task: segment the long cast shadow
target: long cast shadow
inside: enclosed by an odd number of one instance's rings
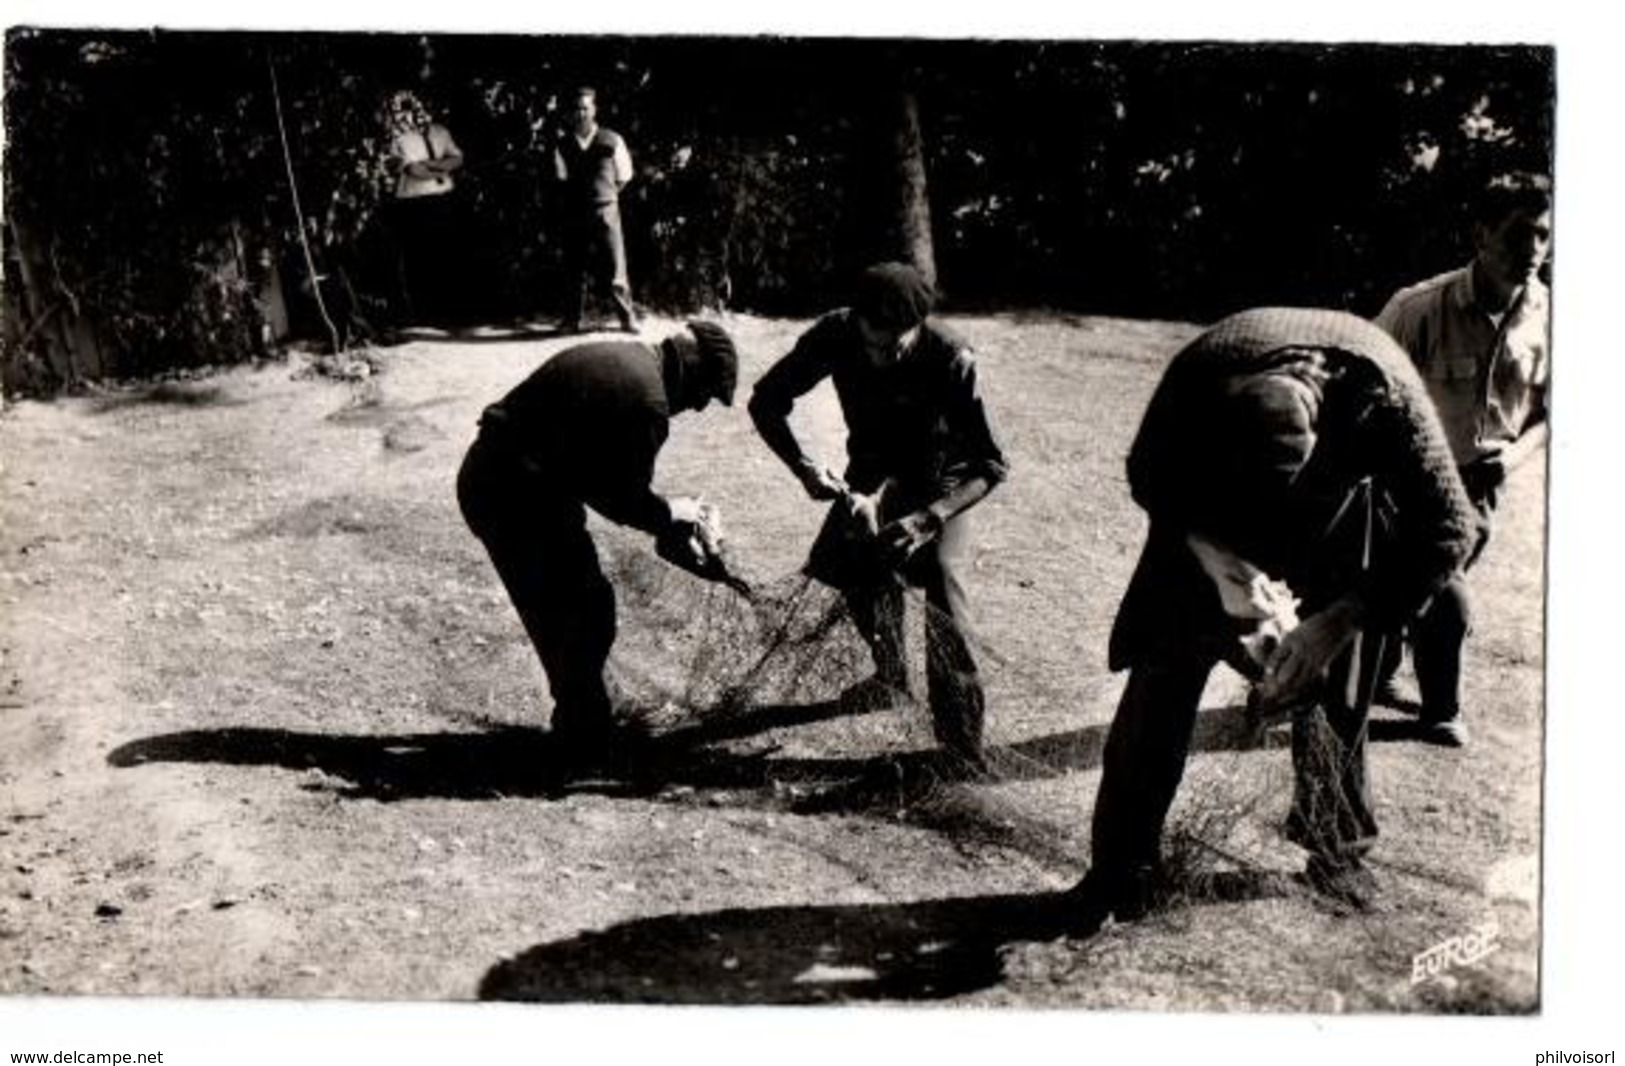
[[[975,897],[896,904],[770,907],[639,919],[533,948],[488,970],[477,989],[480,999],[553,1003],[744,1004],[829,1004],[858,1001],[931,1001],[964,994],[995,985],[1004,977],[1000,948],[1013,941],[1053,939],[1063,932],[1057,895]]]
[[[801,813],[863,812],[960,776],[935,750],[849,758],[782,758],[771,753],[743,754],[706,746],[710,742],[832,717],[840,712],[831,704],[763,708],[727,719],[709,733],[701,726],[678,730],[609,764],[583,768],[566,760],[545,731],[525,728],[388,735],[347,736],[251,727],[185,731],[135,740],[110,752],[108,762],[116,768],[163,762],[274,766],[297,771],[317,771],[345,782],[334,790],[344,796],[385,800],[424,798],[488,799],[506,797],[556,798],[574,792],[651,797],[670,787],[793,796],[790,808]],[[991,748],[988,759],[1000,781],[1043,780],[1099,766],[1107,727],[1097,725]],[[1251,745],[1240,708],[1219,708],[1202,714],[1193,747],[1207,751]]]
[[[992,987],[1004,979],[1003,949],[1014,943],[1054,940],[1069,934],[1076,904],[1065,892],[955,898],[888,904],[783,906],[646,917],[534,947],[489,969],[478,986],[479,999],[555,1003],[618,1003],[716,1005],[810,1005],[873,1001],[937,1001]],[[1266,873],[1235,871],[1213,875],[1167,904],[1170,910],[1206,902],[1229,903],[1292,894],[1286,878]]]

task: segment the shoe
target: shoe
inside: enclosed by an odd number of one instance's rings
[[[1319,855],[1311,855],[1302,876],[1302,881],[1315,892],[1336,907],[1363,913],[1372,909],[1378,886],[1373,875],[1358,859],[1336,860]]]
[[[1154,870],[1145,869],[1126,876],[1107,876],[1092,870],[1076,885],[1061,895],[1061,927],[1067,935],[1078,938],[1093,936],[1110,919],[1120,922],[1133,922],[1141,920],[1161,903],[1160,879]]]
[[[845,714],[866,714],[897,707],[910,701],[912,697],[906,680],[890,680],[876,674],[855,683],[843,690],[838,698],[839,705]]]
[[[1419,715],[1424,712],[1420,700],[1408,694],[1395,678],[1390,677],[1378,683],[1372,698],[1373,705],[1385,707],[1408,714]]]
[[[626,319],[621,321],[619,328],[620,332],[630,334],[636,334],[640,333],[640,324],[634,319]]]
[[[648,731],[634,724],[611,720],[578,721],[567,719],[556,720],[550,732],[549,744],[555,764],[563,768],[598,769],[616,766],[634,759],[647,750],[654,740]]]
[[[1425,742],[1443,747],[1460,748],[1465,747],[1469,740],[1469,732],[1464,722],[1458,717],[1425,720],[1420,723],[1420,738]]]
[[[978,749],[965,749],[956,748],[939,751],[933,761],[934,777],[940,780],[960,782],[992,781],[994,774],[983,752]]]

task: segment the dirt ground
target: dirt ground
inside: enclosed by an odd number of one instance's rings
[[[1104,670],[1104,638],[1145,527],[1125,488],[1121,458],[1162,365],[1196,327],[1118,320],[996,316],[951,320],[980,349],[986,392],[1014,467],[1011,481],[979,509],[971,592],[985,642],[995,783],[945,784],[921,794],[883,784],[931,745],[927,726],[905,710],[854,720],[816,710],[737,724],[632,780],[559,781],[546,775],[546,684],[481,548],[460,523],[452,483],[479,411],[566,342],[540,334],[424,339],[378,353],[380,372],[358,382],[302,375],[307,357],[185,381],[7,407],[0,431],[0,994],[743,1003],[944,1001],[966,1005],[1277,1011],[1525,1012],[1538,1006],[1544,479],[1540,461],[1516,471],[1489,551],[1474,575],[1478,609],[1466,692],[1474,745],[1456,752],[1404,740],[1404,718],[1384,713],[1371,750],[1382,902],[1370,916],[1336,916],[1285,879],[1302,857],[1278,838],[1291,783],[1280,736],[1252,746],[1237,728],[1238,679],[1216,673],[1173,824],[1200,837],[1187,897],[1151,919],[1071,941],[1052,924],[1052,895],[1082,874],[1103,737],[1122,681]],[[742,407],[680,417],[661,461],[660,484],[719,502],[740,556],[757,575],[791,575],[821,516],[754,436]],[[736,610],[674,572],[626,599],[615,672],[628,685],[659,672],[663,614],[675,603]],[[1432,981],[1411,983],[1415,954],[1492,921],[1500,929],[1494,952]],[[730,321],[744,353],[741,394],[806,323],[742,318]],[[1282,875],[1268,892],[1203,892],[1201,874],[1237,855]],[[840,443],[831,397],[821,392],[799,418],[833,458]],[[648,545],[605,529],[606,552],[633,559]]]

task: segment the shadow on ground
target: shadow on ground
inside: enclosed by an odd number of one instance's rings
[[[489,969],[477,990],[480,999],[558,1003],[767,1004],[787,1005],[877,1001],[935,1001],[992,987],[1004,979],[1004,949],[1011,944],[1054,940],[1068,936],[1078,903],[1066,893],[1033,893],[880,904],[787,906],[668,915],[639,919],[532,948]],[[1201,895],[1184,893],[1169,901],[1169,907],[1251,900],[1291,893],[1282,877],[1233,871],[1210,875],[1199,887]]]
[[[848,758],[776,758],[776,746],[741,753],[707,745],[840,716],[843,712],[833,703],[762,708],[665,734],[589,767],[567,760],[546,731],[521,728],[391,735],[349,736],[249,727],[186,731],[139,739],[118,747],[107,758],[117,768],[168,762],[275,766],[298,771],[317,771],[345,782],[334,791],[349,797],[383,800],[427,798],[486,799],[513,797],[557,798],[573,792],[648,797],[674,788],[762,794],[769,801],[800,813],[860,812],[877,808],[895,808],[944,784],[984,779],[931,750]],[[1099,725],[990,748],[991,781],[1043,780],[1099,766],[1107,727]],[[1258,746],[1238,706],[1204,712],[1193,745],[1198,750],[1225,750]]]
[[[911,903],[738,909],[640,919],[533,948],[488,970],[477,991],[481,999],[558,1003],[773,1004],[821,1004],[857,1001],[940,1000],[993,986],[1003,978],[1002,947],[1010,942],[1054,939],[1063,933],[1060,895],[1041,894],[924,901]]]
[[[98,392],[91,405],[92,413],[103,414],[138,405],[150,405],[184,407],[239,406],[245,401],[228,396],[218,383],[206,381],[168,380],[130,388],[114,388]]]

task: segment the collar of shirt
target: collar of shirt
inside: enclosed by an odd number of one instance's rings
[[[595,124],[585,136],[572,132],[572,136],[580,148],[585,149],[591,144],[600,130]]]
[[[1514,290],[1506,307],[1498,312],[1487,311],[1478,301],[1475,263],[1470,263],[1459,271],[1459,276],[1451,283],[1451,293],[1457,307],[1463,310],[1474,311],[1485,316],[1498,327],[1502,318],[1516,305],[1521,304],[1523,314],[1545,309],[1545,285],[1538,277],[1532,277],[1519,289]]]
[[[1451,293],[1457,308],[1466,311],[1477,310],[1478,306],[1474,266],[1470,262],[1466,267],[1462,268],[1451,286]]]

